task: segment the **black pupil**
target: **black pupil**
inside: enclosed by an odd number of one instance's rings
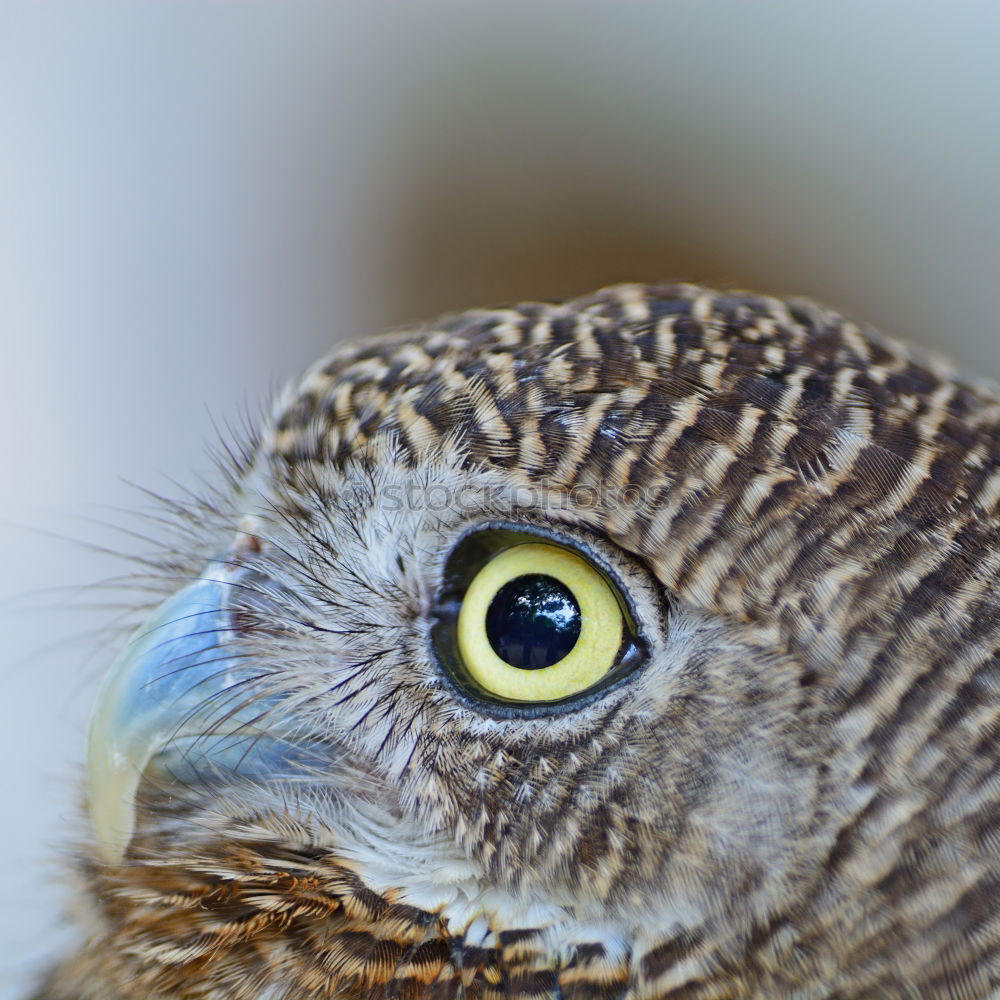
[[[495,595],[487,611],[485,626],[488,639],[498,656],[512,666],[523,669],[541,669],[552,665],[565,657],[575,646],[581,630],[580,609],[569,588],[553,577],[540,574],[530,574],[517,577],[505,584]]]

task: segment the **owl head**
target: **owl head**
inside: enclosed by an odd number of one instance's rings
[[[96,836],[80,867],[91,927],[81,960],[85,981],[115,983],[114,997],[517,996],[795,997],[894,995],[891,984],[973,972],[947,950],[975,919],[975,899],[997,867],[975,838],[995,800],[970,761],[996,717],[995,612],[998,402],[842,318],[810,304],[682,287],[620,286],[568,303],[466,313],[415,331],[358,342],[316,365],[279,400],[263,429],[240,448],[217,495],[180,511],[184,534],[163,561],[164,600],[125,647],[106,677],[89,732],[88,799]],[[848,981],[888,993],[835,992]]]

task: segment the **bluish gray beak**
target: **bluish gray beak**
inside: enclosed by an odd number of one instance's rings
[[[102,855],[110,863],[120,863],[134,832],[136,791],[144,774],[166,783],[191,779],[196,774],[254,770],[277,737],[272,724],[265,733],[259,724],[269,700],[261,696],[262,682],[239,642],[227,611],[237,570],[218,562],[207,566],[203,575],[163,603],[148,622],[132,636],[104,679],[90,722],[87,743],[87,788],[90,812]]]

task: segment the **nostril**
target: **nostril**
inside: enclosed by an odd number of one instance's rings
[[[257,518],[246,516],[241,521],[240,530],[232,549],[232,560],[236,565],[261,554],[263,547],[261,539],[256,532],[258,525]]]

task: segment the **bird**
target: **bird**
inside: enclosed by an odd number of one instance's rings
[[[257,428],[231,443],[218,487],[165,507],[172,535],[149,572],[157,601],[109,668],[89,725],[85,800],[93,822],[68,851],[69,913],[78,941],[38,987],[35,1000],[459,1000],[985,1000],[1000,997],[1000,393],[957,376],[952,368],[813,301],[681,284],[617,284],[573,300],[474,310],[337,348],[282,393]]]

